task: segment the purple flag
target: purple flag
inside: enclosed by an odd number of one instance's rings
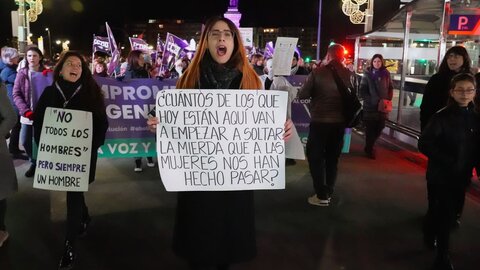
[[[264,57],[267,58],[272,58],[273,56],[274,51],[273,42],[271,41],[269,42],[267,42],[265,48],[264,53]]]
[[[109,62],[108,67],[107,74],[108,72],[109,76],[113,73],[118,63],[120,56],[120,52],[117,47],[117,45],[112,32],[107,22],[106,23],[106,27],[108,38],[108,39],[110,46],[110,50],[112,57],[111,61]]]
[[[164,45],[162,41],[161,40],[160,35],[157,36],[157,40],[156,51],[159,52],[163,52],[164,50]]]
[[[97,52],[98,51],[103,52],[107,54],[110,54],[110,46],[109,42],[108,37],[96,36],[94,34],[93,43],[93,53]]]
[[[172,69],[176,61],[182,54],[181,52],[189,45],[186,41],[168,32],[167,34],[164,51],[162,61],[162,65],[159,76],[161,76],[166,71]]]
[[[149,45],[143,39],[139,38],[137,38],[129,37],[129,39],[132,51],[133,50],[139,50],[143,52],[144,53],[149,54],[150,52]]]

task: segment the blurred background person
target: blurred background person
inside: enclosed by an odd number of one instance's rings
[[[36,166],[36,161],[33,156],[32,150],[33,138],[33,130],[32,126],[33,122],[33,91],[31,83],[32,73],[35,72],[42,72],[46,70],[43,64],[43,55],[39,48],[35,47],[31,47],[27,49],[26,56],[27,65],[23,68],[19,69],[15,82],[13,90],[13,96],[15,104],[19,111],[21,118],[22,128],[21,126],[20,140],[30,160],[30,165],[28,169],[25,173],[25,177],[34,177]]]
[[[4,243],[9,237],[6,227],[5,219],[7,208],[7,198],[17,191],[18,187],[15,169],[11,156],[7,148],[6,142],[3,138],[8,134],[10,130],[17,122],[17,115],[8,97],[4,84],[0,82],[0,137],[2,138],[0,141],[0,171],[2,176],[0,178],[0,247],[2,247]]]
[[[7,47],[2,50],[2,60],[5,65],[0,74],[0,79],[5,85],[7,89],[7,94],[9,99],[17,114],[17,122],[10,132],[9,150],[12,155],[14,159],[29,159],[24,154],[23,156],[24,151],[21,151],[19,147],[19,141],[21,126],[19,113],[13,99],[13,88],[17,74],[17,69],[20,58],[16,48]]]
[[[108,77],[107,69],[108,71],[107,65],[104,58],[97,58],[94,64],[94,68],[93,75],[103,77]]]
[[[132,50],[128,55],[127,60],[128,66],[123,79],[125,80],[143,78],[150,78],[149,72],[146,68],[145,63],[144,53],[139,50]],[[142,163],[142,158],[138,156],[135,160],[135,165],[134,172],[143,172]],[[147,157],[147,167],[156,167],[152,157]]]
[[[391,102],[393,95],[393,86],[389,71],[385,68],[383,56],[380,54],[375,54],[370,61],[370,65],[365,71],[361,81],[359,91],[363,101],[363,121],[365,125],[365,145],[364,150],[367,156],[372,159],[376,159],[375,143],[380,136],[385,126],[385,122],[388,117],[388,112],[381,111],[379,106],[383,105],[383,100],[387,100]]]

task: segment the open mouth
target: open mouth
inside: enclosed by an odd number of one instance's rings
[[[71,76],[76,78],[78,75],[77,73],[71,72],[70,75]]]
[[[225,46],[221,45],[217,47],[217,55],[222,56],[224,56],[226,54],[227,50],[227,48]]]

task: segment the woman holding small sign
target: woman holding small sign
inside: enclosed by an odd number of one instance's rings
[[[228,269],[231,264],[250,260],[254,258],[256,253],[253,191],[190,191],[178,193],[178,197],[173,242],[174,253],[188,261],[191,269]],[[206,23],[200,39],[197,51],[191,63],[176,85],[178,89],[262,89],[262,84],[252,67],[248,62],[242,40],[238,29],[229,19],[217,17],[211,19]],[[292,121],[288,119],[285,124],[284,141],[291,136]],[[159,121],[157,117],[151,117],[147,122],[150,128],[154,132]]]
[[[45,89],[39,99],[34,111],[34,138],[38,146],[39,145],[45,114],[47,107],[59,108],[91,112],[93,120],[93,128],[90,169],[89,174],[89,183],[93,182],[95,178],[97,155],[97,150],[104,142],[106,133],[108,126],[108,121],[105,110],[104,99],[100,88],[89,71],[88,65],[85,60],[79,53],[72,51],[67,51],[62,56],[55,68],[53,84]],[[88,213],[88,209],[86,205],[83,192],[67,192],[67,212],[65,249],[59,265],[59,269],[69,269],[73,266],[75,257],[74,245],[77,237],[85,234],[91,219]]]

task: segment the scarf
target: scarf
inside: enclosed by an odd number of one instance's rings
[[[208,53],[206,53],[204,59],[201,64],[200,69],[201,77],[200,88],[204,89],[208,88],[217,89],[230,89],[231,84],[234,79],[238,77],[241,73],[237,68],[233,67],[229,67],[225,64],[219,64],[214,61]]]
[[[379,69],[371,68],[371,78],[373,81],[377,81],[383,77],[386,77],[387,75],[387,69],[383,67]]]

